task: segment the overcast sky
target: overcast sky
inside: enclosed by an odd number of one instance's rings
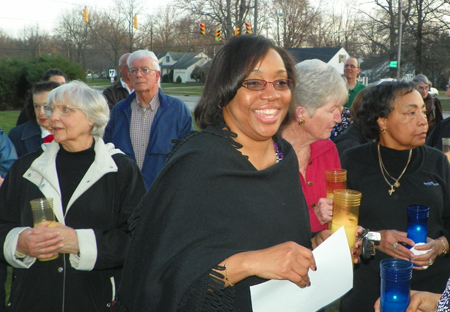
[[[0,0],[2,2],[0,12],[0,29],[7,35],[15,37],[23,30],[25,26],[35,26],[37,23],[41,29],[45,29],[51,33],[57,27],[58,21],[58,16],[63,12],[78,7],[82,9],[85,5],[90,9],[94,8],[102,10],[113,7],[113,0]],[[358,7],[365,9],[371,6],[372,0],[322,0],[322,10],[331,10],[345,15],[348,9]],[[140,14],[153,14],[157,12],[158,8],[163,8],[168,3],[174,2],[177,0],[142,0],[146,5],[146,12],[140,12]]]
[[[0,28],[5,34],[16,37],[25,26],[33,26],[38,24],[40,28],[44,29],[50,32],[58,25],[58,17],[61,13],[74,8],[87,6],[88,8],[106,9],[113,6],[113,0],[1,0],[0,19]],[[159,7],[163,7],[172,0],[145,0],[147,12],[143,14],[154,14]]]

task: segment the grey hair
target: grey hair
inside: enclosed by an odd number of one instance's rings
[[[146,58],[150,58],[153,64],[154,69],[160,72],[162,72],[161,71],[158,59],[155,54],[154,52],[146,50],[137,50],[131,54],[127,60],[127,64],[130,70],[131,68],[131,63],[135,60],[143,59]],[[158,86],[160,86],[160,84],[161,76],[158,81]]]
[[[53,90],[49,93],[46,105],[50,105],[51,104],[56,105],[58,102],[78,108],[85,114],[88,121],[93,123],[93,127],[91,131],[91,134],[96,137],[102,137],[106,126],[109,120],[109,108],[105,99],[101,94],[80,81],[72,81]]]
[[[297,82],[296,80],[295,97],[297,105],[304,107],[311,116],[312,116],[317,109],[332,101],[344,104],[348,101],[348,90],[347,85],[344,79],[335,68],[317,59],[312,60],[306,60],[300,63],[295,66]]]
[[[131,63],[135,60],[143,59],[146,58],[150,58],[152,61],[155,70],[160,71],[161,71],[159,64],[158,58],[156,56],[154,52],[146,50],[137,50],[130,55],[127,61],[127,64],[130,69],[131,67]]]
[[[416,84],[420,83],[424,83],[429,85],[430,89],[432,85],[432,83],[428,80],[427,76],[423,75],[424,74],[420,74],[416,76],[415,76],[412,81],[413,82]]]
[[[131,53],[127,53],[123,54],[119,59],[119,63],[118,66],[121,66],[121,64],[124,58],[129,57],[130,54],[131,56]],[[128,64],[127,65],[128,67]]]

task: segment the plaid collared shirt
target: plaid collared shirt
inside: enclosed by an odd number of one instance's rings
[[[130,135],[131,141],[135,155],[138,166],[142,171],[142,168],[149,140],[152,124],[157,111],[160,106],[160,103],[158,94],[157,92],[151,101],[148,108],[144,108],[138,101],[137,97],[132,101],[131,106],[131,112]]]

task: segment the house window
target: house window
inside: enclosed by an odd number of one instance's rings
[[[344,63],[346,60],[346,55],[339,55],[339,63]]]
[[[170,62],[170,56],[166,56],[166,62]]]

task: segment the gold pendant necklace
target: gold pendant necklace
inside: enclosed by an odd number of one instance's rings
[[[399,181],[402,177],[406,170],[410,162],[412,154],[412,149],[410,150],[408,159],[405,167],[398,178],[396,179],[389,174],[385,167],[381,157],[380,146],[380,144],[378,144],[378,155],[379,159],[380,169],[384,178],[386,182],[391,188],[392,189],[388,190],[389,195],[392,195],[393,191],[394,193],[395,191],[394,187],[398,188],[400,185]],[[389,182],[385,174],[386,173],[393,181],[394,179],[394,183],[392,184]]]

